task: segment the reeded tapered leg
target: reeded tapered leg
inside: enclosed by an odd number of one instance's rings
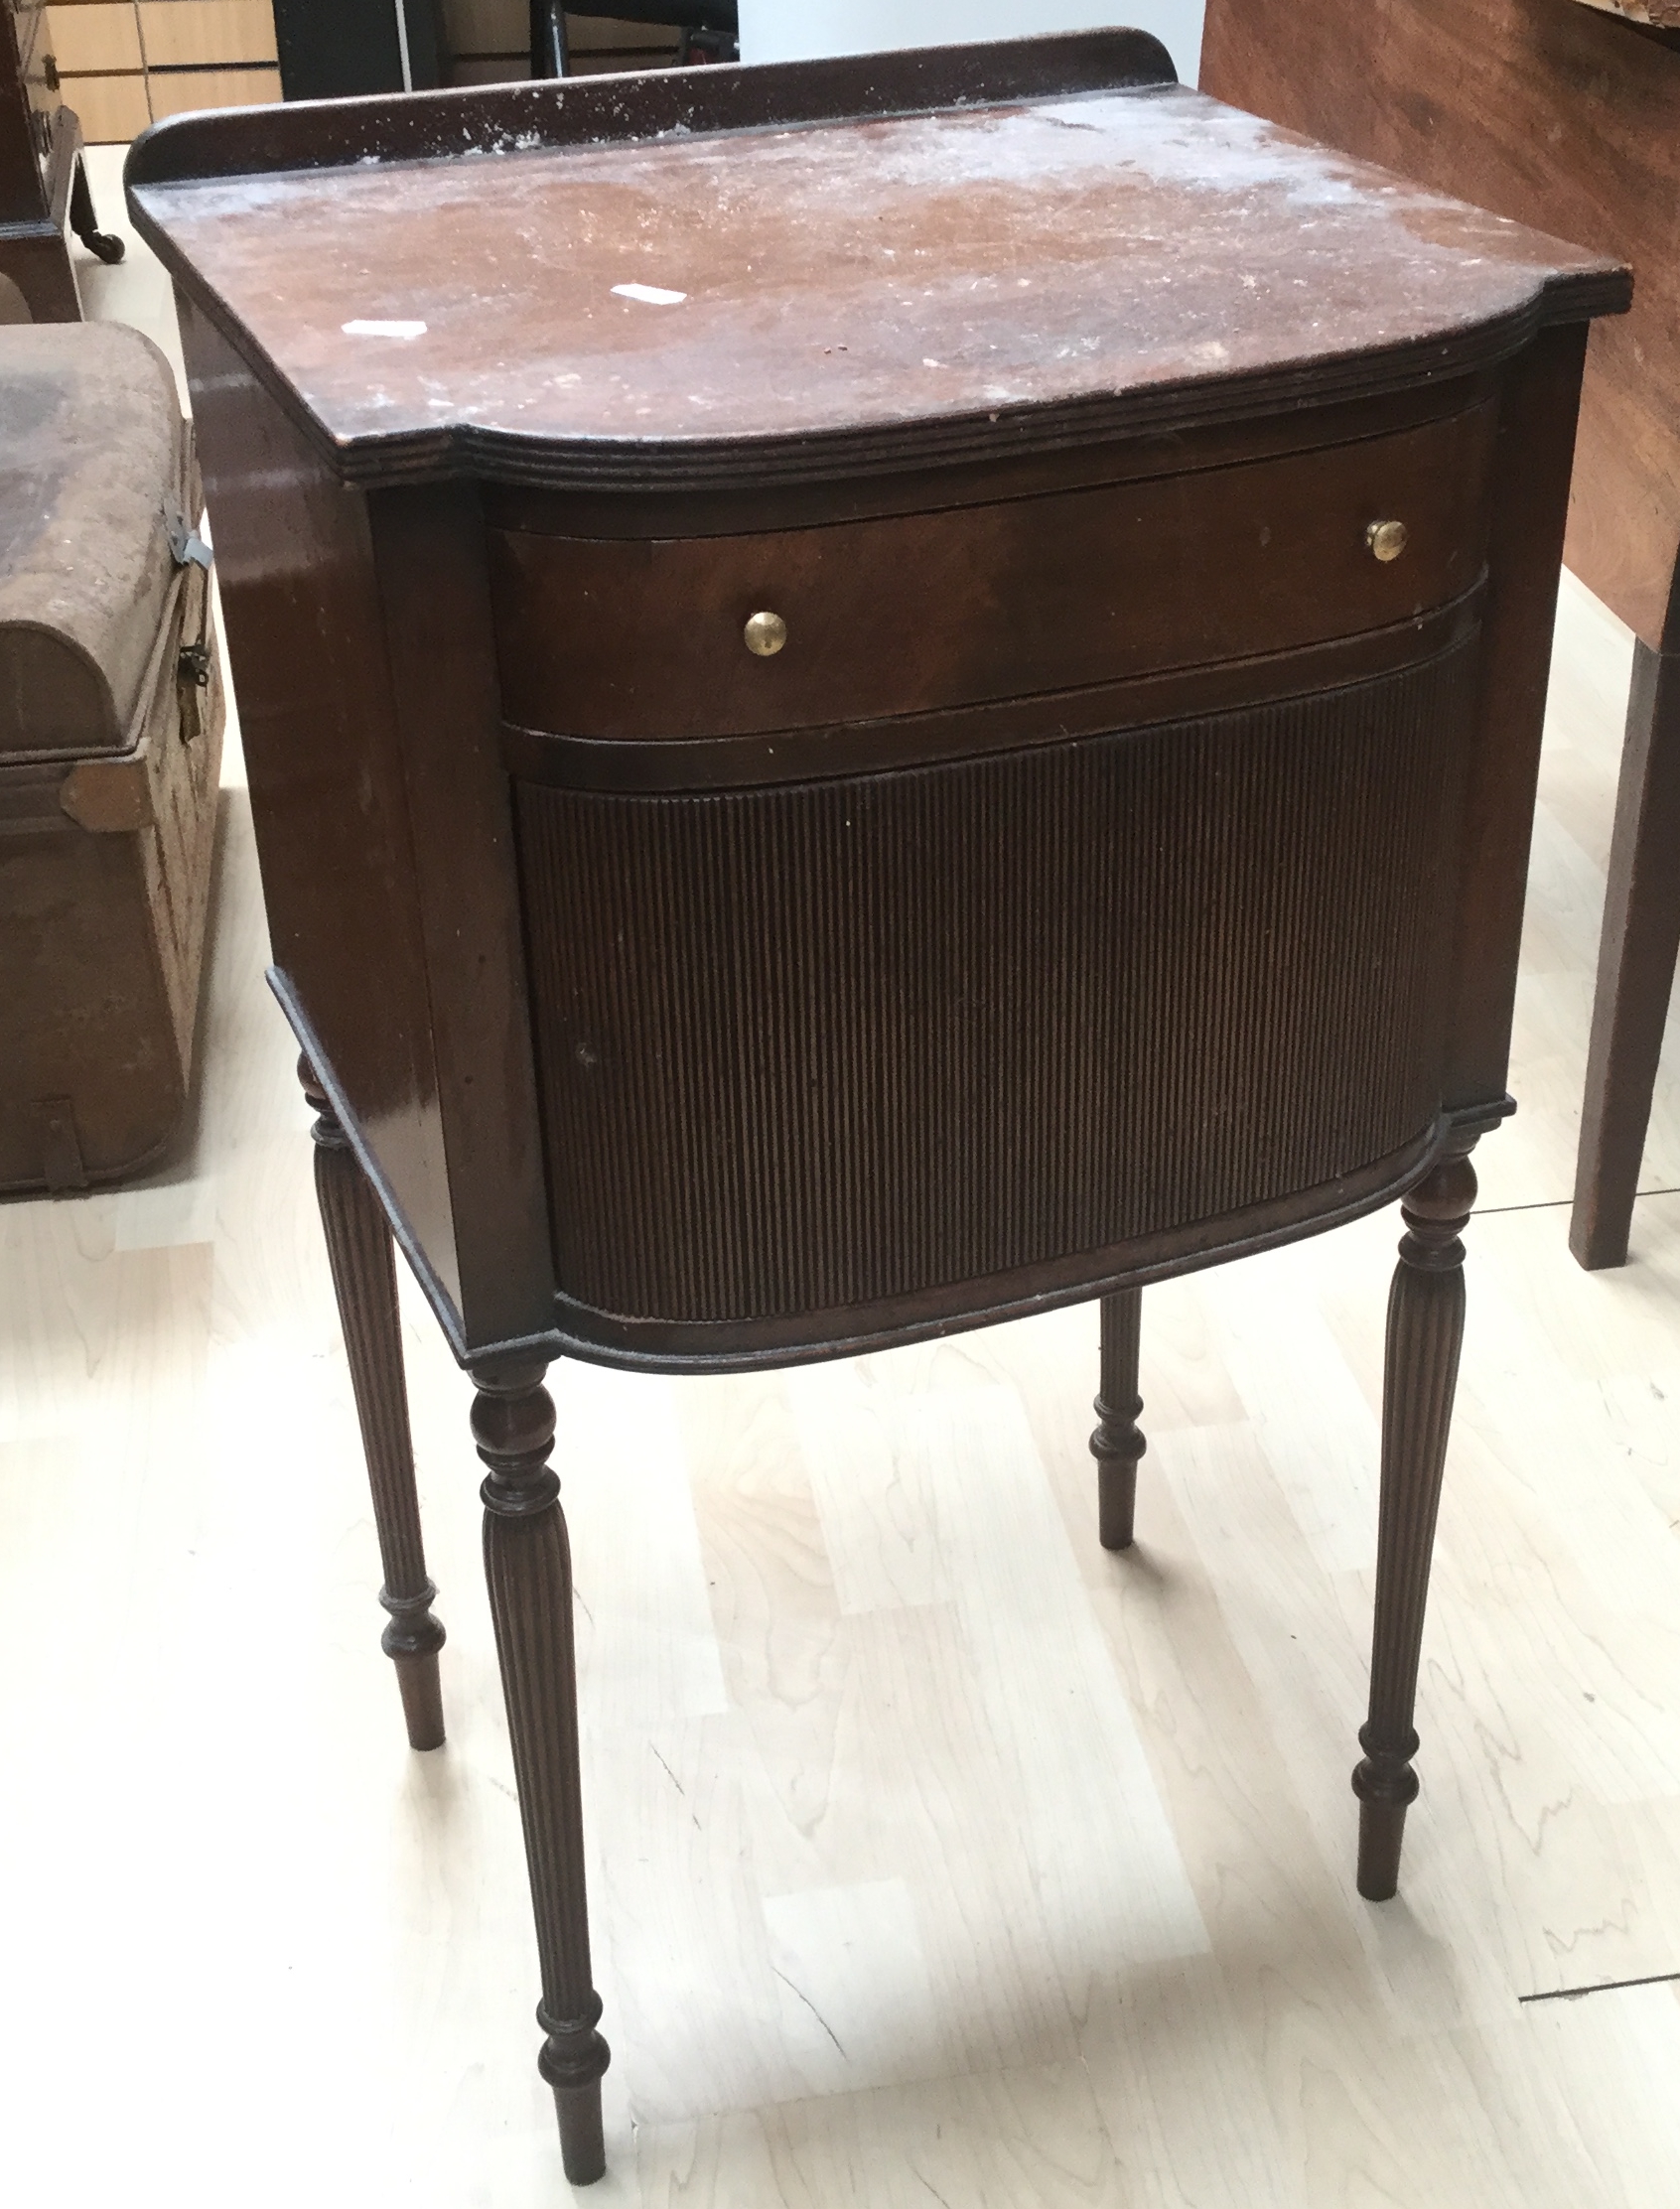
[[[537,2017],[545,2035],[538,2068],[555,2093],[565,2173],[574,2184],[591,2183],[605,2173],[600,2082],[611,2056],[597,2028],[603,2005],[592,1985],[581,1803],[570,1554],[557,1477],[548,1463],[556,1420],[540,1360],[512,1360],[476,1370],[473,1432],[489,1475],[484,1483],[486,1572],[505,1697],[534,1910],[543,1991]]]
[[[393,1244],[388,1221],[306,1058],[298,1066],[307,1100],[319,1114],[314,1127],[316,1185],[367,1464],[384,1577],[379,1600],[390,1616],[381,1645],[394,1662],[411,1745],[418,1750],[437,1748],[445,1739],[438,1662],[446,1631],[430,1610],[436,1591],[426,1573],[408,1414]]]
[[[1361,1804],[1357,1887],[1366,1899],[1385,1900],[1396,1892],[1406,1811],[1420,1789],[1411,1760],[1420,1746],[1413,1720],[1431,1559],[1466,1316],[1461,1232],[1473,1208],[1477,1181],[1467,1155],[1444,1158],[1401,1201],[1406,1228],[1389,1301],[1384,1385],[1380,1512],[1369,1716],[1358,1736],[1365,1753],[1351,1781]]]
[[[1099,1540],[1106,1549],[1122,1550],[1133,1542],[1137,1465],[1148,1446],[1136,1423],[1143,1406],[1138,1392],[1142,1290],[1118,1291],[1101,1299],[1101,1344],[1100,1393],[1093,1406],[1100,1423],[1090,1440],[1090,1449],[1098,1463],[1099,1503]]]

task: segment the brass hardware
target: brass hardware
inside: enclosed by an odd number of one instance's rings
[[[768,610],[752,614],[745,625],[744,636],[748,649],[758,656],[770,657],[780,652],[787,640],[787,624],[781,617]]]
[[[1399,558],[1406,548],[1408,533],[1404,522],[1392,519],[1371,522],[1366,530],[1366,543],[1378,562],[1389,563]]]

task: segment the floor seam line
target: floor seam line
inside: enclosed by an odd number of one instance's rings
[[[1680,1981],[1680,1970],[1617,1981],[1598,1983],[1580,1988],[1543,1991],[1518,1997],[1519,2003],[1525,2005],[1556,2001],[1571,2001],[1602,1992],[1616,1991]]]

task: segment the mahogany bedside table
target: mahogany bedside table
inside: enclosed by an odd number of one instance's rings
[[[1412,1722],[1428,1569],[1460,1343],[1470,1145],[1499,1120],[1546,668],[1587,318],[1627,304],[1618,265],[1399,184],[1180,88],[1158,44],[1120,32],[800,66],[603,78],[183,119],[140,140],[127,168],[132,212],[177,281],[249,765],[280,999],[305,1050],[321,1193],[384,1549],[388,1632],[416,1746],[442,1740],[432,1596],[420,1547],[395,1311],[393,1233],[476,1385],[488,1568],[537,1917],[543,2048],[571,2177],[602,2172],[601,2040],[585,1908],[567,1547],[543,1375],[554,1357],[698,1373],[842,1355],[1100,1297],[1100,1535],[1131,1541],[1140,1290],[1149,1282],[1325,1229],[1401,1196],[1407,1227],[1390,1308],[1373,1680],[1358,1771],[1361,1892],[1393,1893],[1417,1740]]]

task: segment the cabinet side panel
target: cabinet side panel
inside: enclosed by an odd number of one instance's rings
[[[554,1290],[525,975],[509,782],[500,755],[500,715],[480,503],[472,484],[445,483],[385,488],[368,495],[368,518],[376,556],[392,690],[400,725],[410,837],[430,981],[439,1103],[450,1175],[464,1339],[470,1350],[551,1329]]]
[[[341,486],[210,324],[181,299],[182,330],[226,624],[274,958],[307,1016],[414,1237],[458,1311],[460,1300],[407,808],[364,496]]]
[[[1582,325],[1548,331],[1509,368],[1494,455],[1493,505],[1477,734],[1467,800],[1465,858],[1446,1098],[1450,1107],[1470,1107],[1500,1098],[1506,1079],[1539,759],[1587,331]]]

